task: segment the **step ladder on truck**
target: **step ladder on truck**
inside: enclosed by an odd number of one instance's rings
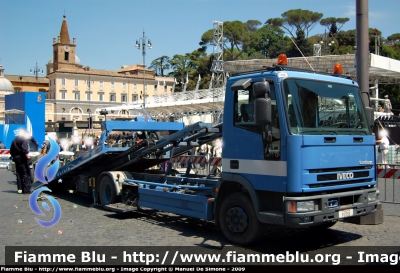
[[[364,106],[357,83],[339,74],[325,74],[287,67],[287,57],[281,54],[276,65],[265,65],[264,60],[224,62],[224,68],[230,76],[226,83],[223,123],[216,126],[200,123],[181,129],[174,127],[174,133],[161,140],[144,142],[120,153],[104,149],[100,154],[105,163],[101,165],[99,160],[87,158],[93,175],[77,179],[78,188],[97,192],[102,205],[112,210],[121,212],[149,208],[216,222],[227,239],[236,244],[251,244],[261,235],[265,224],[281,225],[296,228],[329,228],[342,219],[367,215],[377,211],[378,207],[375,161],[375,140],[370,126],[373,122],[370,108]],[[222,172],[215,176],[190,174],[190,169],[181,174],[172,169],[171,163],[166,170],[150,169],[155,165],[168,161],[172,163],[174,157],[182,155],[200,145],[221,137],[223,142],[222,159]],[[81,169],[71,176],[82,177]],[[92,178],[90,186],[87,178]]]

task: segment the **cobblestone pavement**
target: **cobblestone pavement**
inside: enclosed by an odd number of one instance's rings
[[[62,209],[62,215],[60,221],[55,225],[49,228],[42,227],[35,220],[36,216],[29,207],[29,195],[17,194],[15,176],[10,172],[4,169],[0,169],[0,202],[1,206],[0,215],[0,264],[4,264],[5,250],[4,246],[201,246],[205,247],[212,246],[221,247],[230,245],[219,229],[215,227],[214,223],[150,210],[125,214],[117,214],[104,210],[97,206],[92,206],[93,199],[85,196],[74,194],[54,194]],[[340,222],[330,229],[320,233],[313,232],[307,229],[297,230],[280,227],[268,227],[263,238],[253,246],[242,249],[264,251],[280,246],[289,250],[300,246],[305,252],[332,246],[400,246],[400,238],[398,234],[400,227],[400,205],[384,203],[383,207],[384,211],[384,223],[380,225],[358,225],[344,222]],[[52,219],[51,210],[48,215],[40,220]]]

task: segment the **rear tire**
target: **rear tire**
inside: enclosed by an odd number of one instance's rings
[[[102,205],[106,205],[116,203],[117,199],[117,194],[115,185],[111,178],[107,175],[105,175],[101,178],[100,182],[99,195],[100,201]]]
[[[249,196],[245,193],[237,192],[228,196],[222,202],[219,215],[219,221],[221,229],[225,237],[230,241],[236,244],[247,245],[252,243],[262,235],[263,227],[262,223],[258,219],[254,210],[253,204]]]

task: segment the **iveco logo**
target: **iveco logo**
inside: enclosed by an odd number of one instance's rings
[[[340,180],[350,179],[354,178],[354,173],[352,172],[348,172],[346,173],[338,173],[337,175],[337,179]]]

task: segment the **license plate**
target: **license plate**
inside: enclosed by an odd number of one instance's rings
[[[343,210],[339,211],[339,218],[344,218],[348,217],[353,216],[353,209],[345,209],[347,210]]]

